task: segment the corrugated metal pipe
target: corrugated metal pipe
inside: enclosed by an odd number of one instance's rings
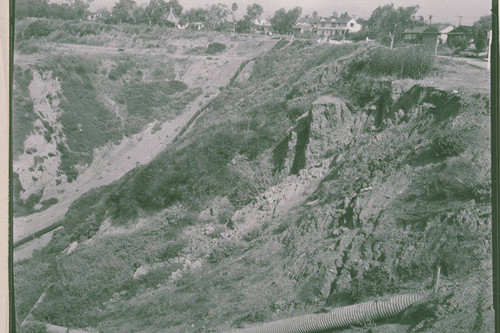
[[[239,333],[307,333],[320,332],[325,330],[360,325],[392,317],[400,313],[406,309],[412,304],[423,299],[425,294],[404,294],[391,297],[386,300],[376,300],[349,306],[337,308],[328,313],[322,314],[310,314],[263,324],[259,326],[232,331]]]

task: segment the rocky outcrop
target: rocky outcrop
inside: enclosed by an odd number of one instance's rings
[[[315,101],[312,105],[310,111],[301,116],[294,127],[290,129],[288,136],[275,149],[273,153],[275,167],[280,170],[293,174],[298,175],[301,170],[317,163],[321,158],[325,157],[325,153],[332,149],[346,144],[350,141],[352,136],[351,129],[354,123],[354,107],[337,97],[329,96],[322,96]]]

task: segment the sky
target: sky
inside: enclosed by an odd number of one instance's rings
[[[340,14],[346,11],[350,14],[366,19],[370,17],[371,13],[376,7],[387,4],[392,2],[396,7],[405,6],[419,5],[420,9],[417,15],[422,15],[428,22],[429,15],[433,15],[432,22],[450,23],[457,26],[460,20],[459,16],[462,16],[461,25],[471,25],[482,16],[490,14],[491,0],[374,0],[179,0],[184,9],[188,9],[196,7],[204,7],[208,5],[219,3],[223,3],[229,6],[235,1],[239,8],[236,14],[237,19],[241,17],[246,13],[246,7],[253,3],[258,3],[262,5],[264,9],[263,18],[271,17],[277,9],[282,8],[291,9],[296,6],[302,7],[304,15],[317,11],[320,16],[330,16],[332,12],[336,11]],[[111,8],[117,0],[93,0],[90,9],[94,10],[105,7]],[[135,0],[139,5],[143,4],[147,4],[150,0]]]

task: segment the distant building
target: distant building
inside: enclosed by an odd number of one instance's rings
[[[195,30],[200,30],[204,28],[205,28],[205,26],[203,22],[195,22],[191,23],[191,26],[194,27]]]
[[[434,26],[428,26],[422,33],[422,37],[421,44],[434,47],[438,42],[440,34],[438,27]]]
[[[346,18],[349,20],[346,22],[346,26],[349,32],[349,33],[353,33],[358,32],[362,29],[362,25],[357,22],[354,18]],[[341,18],[337,20],[342,20],[342,18]]]
[[[448,33],[453,30],[453,26],[449,25],[434,25],[432,26],[420,26],[412,28],[406,29],[403,34],[403,41],[408,42],[419,43],[427,45],[435,45],[438,38],[441,43],[446,43],[448,38]]]
[[[316,23],[315,28],[316,34],[321,37],[340,36],[344,36],[348,33],[354,33],[360,31],[362,27],[354,18],[348,17],[342,17],[338,18],[322,18]]]
[[[303,20],[299,20],[296,25],[293,26],[293,30],[295,34],[300,34],[313,32],[314,31],[314,27],[311,23],[304,19]]]
[[[175,15],[173,12],[173,7],[170,7],[170,11],[166,18],[166,21],[173,23],[176,27],[178,25],[179,21],[179,20]]]
[[[456,28],[447,33],[448,37],[448,42],[453,43],[453,41],[455,41],[459,39],[466,40],[469,42],[473,42],[473,28],[470,26],[460,26]]]
[[[262,32],[267,35],[268,34],[270,34],[271,30],[271,24],[268,20],[264,19],[259,19],[257,18],[252,21],[256,31],[261,32]]]
[[[442,43],[445,44],[447,41],[448,37],[448,33],[452,31],[454,28],[454,26],[448,24],[444,24],[439,26],[438,29],[440,33],[440,37],[439,37]]]
[[[427,26],[420,26],[411,28],[405,30],[403,34],[403,41],[410,42],[415,42],[420,43],[422,39],[422,34],[427,28]]]

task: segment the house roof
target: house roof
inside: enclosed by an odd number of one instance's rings
[[[323,27],[319,26],[315,28],[318,30],[347,30],[347,27],[341,27],[329,25]]]
[[[440,33],[438,27],[436,26],[428,26],[423,32],[423,34],[438,34]]]
[[[447,24],[442,24],[438,26],[438,31],[440,32],[444,32],[442,31],[446,30],[450,28],[452,29],[455,28],[451,25]]]
[[[460,26],[456,28],[449,32],[449,34],[472,34],[472,27],[468,26]]]
[[[347,23],[353,18],[349,17],[341,17],[337,18],[337,23]]]
[[[299,22],[292,28],[302,28],[300,29],[304,28],[306,29],[308,28],[312,28],[312,25],[310,23],[306,22]]]
[[[408,28],[410,29],[405,29],[404,33],[407,34],[420,34],[424,32],[428,27],[426,26],[416,26],[418,27]]]
[[[260,26],[271,26],[271,24],[265,19],[260,19],[262,20],[256,19],[254,19],[253,22],[253,24]]]

